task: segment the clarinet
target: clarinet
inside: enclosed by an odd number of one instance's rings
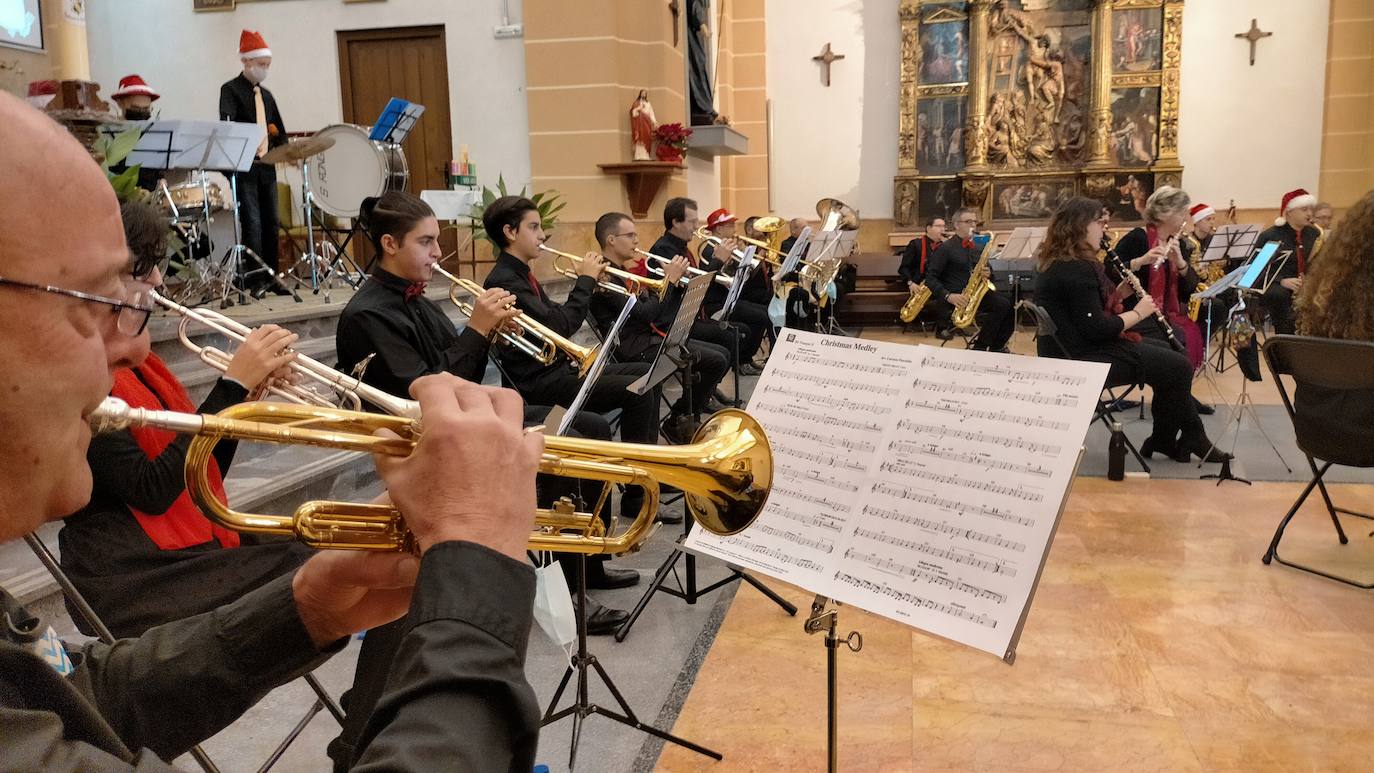
[[[1147,293],[1134,273],[1130,268],[1109,245],[1108,237],[1104,234],[1101,245],[1106,254],[1106,259],[1129,283],[1138,300],[1146,297]],[[1154,316],[1165,335],[1170,346],[1176,351],[1181,353],[1185,352],[1184,346],[1176,337],[1173,329],[1161,309],[1156,308]]]

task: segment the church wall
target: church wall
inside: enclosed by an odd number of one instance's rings
[[[723,31],[718,79],[717,110],[729,118],[733,127],[749,137],[749,152],[744,155],[727,157],[721,160],[721,204],[742,217],[769,212],[769,162],[767,100],[767,79],[768,43],[764,0],[738,0],[726,3],[721,24]]]
[[[443,24],[446,36],[454,153],[466,143],[482,183],[494,186],[499,172],[517,189],[531,179],[526,99],[524,47],[521,39],[495,40],[492,29],[501,23],[500,3],[439,0],[346,4],[338,0],[297,0],[293,2],[245,3],[232,12],[194,13],[190,0],[133,1],[86,3],[92,74],[107,99],[121,76],[137,71],[163,95],[157,104],[168,118],[215,118],[220,84],[239,72],[237,49],[240,29],[260,30],[275,54],[267,85],[276,97],[289,131],[311,131],[342,121],[336,30],[346,30]],[[509,0],[513,23],[521,18],[521,0]]]
[[[1321,171],[1320,196],[1329,201],[1339,210],[1353,204],[1374,186],[1374,3],[1369,0],[1332,0],[1326,75],[1325,115]]]

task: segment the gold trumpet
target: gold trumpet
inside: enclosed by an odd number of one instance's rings
[[[299,353],[289,367],[304,378],[336,391],[337,396],[355,410],[360,409],[364,400],[392,415],[417,420],[421,417],[418,402],[394,396],[364,383],[358,378],[344,374]],[[185,307],[153,291],[149,294],[154,303],[181,316],[178,334],[180,342],[208,365],[222,372],[227,370],[232,355],[218,348],[198,345],[190,339],[188,328],[193,321],[242,344],[253,329],[214,311]],[[336,407],[335,400],[303,386],[277,383],[268,386],[268,392],[290,402],[325,407]]]
[[[700,526],[717,535],[735,534],[750,525],[765,505],[771,485],[773,465],[770,446],[761,424],[741,410],[727,409],[715,414],[698,430],[691,445],[663,447],[559,437],[548,437],[539,470],[547,474],[603,481],[602,503],[612,484],[640,485],[645,491],[645,501],[633,522],[619,530],[617,518],[608,530],[594,508],[582,513],[568,499],[536,512],[536,526],[528,542],[529,549],[594,554],[617,554],[635,550],[652,531],[662,485],[672,485],[685,492],[686,506]],[[292,536],[315,548],[415,552],[417,545],[400,512],[390,505],[324,501],[305,502],[290,517],[236,512],[218,499],[209,483],[209,464],[215,444],[228,439],[311,446],[396,456],[411,454],[421,434],[419,424],[411,419],[330,408],[261,402],[239,404],[213,416],[133,408],[117,398],[107,398],[90,417],[94,432],[110,432],[132,427],[152,427],[195,436],[187,451],[185,472],[188,492],[201,511],[225,528],[244,533]],[[376,436],[378,429],[390,429],[400,437]]]
[[[588,347],[582,346],[560,335],[522,312],[511,320],[522,332],[499,330],[493,331],[493,338],[532,357],[542,364],[549,365],[555,362],[560,351],[578,365],[579,378],[584,376],[597,358],[600,345]],[[474,299],[484,292],[484,288],[475,282],[452,275],[436,263],[432,268],[451,283],[449,298],[462,314],[471,318],[473,311],[472,303],[460,300],[460,293],[466,293]]]
[[[647,261],[657,261],[662,264],[668,264],[672,260],[635,247],[635,252],[645,257],[647,271],[662,275],[664,272],[662,267],[652,265]],[[685,285],[691,278],[712,272],[691,266],[687,266],[687,276],[682,277],[681,284]],[[733,277],[717,273],[714,279],[716,283],[720,284],[728,289],[733,286]]]
[[[609,265],[604,268],[605,273],[618,278],[627,283],[628,287],[609,282],[598,282],[598,288],[627,296],[634,296],[645,290],[653,292],[661,299],[665,298],[670,285],[665,280],[641,276]],[[554,254],[553,269],[566,277],[577,279],[578,274],[576,266],[582,264],[583,258],[569,253],[560,251],[541,244],[539,249]],[[560,260],[567,261],[566,266]]]

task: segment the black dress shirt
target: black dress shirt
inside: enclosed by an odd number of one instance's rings
[[[934,253],[941,243],[923,234],[908,242],[902,253],[902,258],[898,272],[899,276],[903,282],[921,282],[926,272],[930,256]]]
[[[238,76],[222,84],[220,93],[219,114],[221,120],[253,124],[258,123],[254,95],[254,86],[241,72]],[[266,88],[260,86],[268,128],[268,147],[273,148],[287,143],[286,131],[276,102],[271,92]]]
[[[1265,281],[1277,285],[1280,280],[1299,277],[1299,264],[1296,248],[1298,241],[1298,234],[1291,225],[1286,223],[1265,229],[1258,237],[1255,245],[1257,249],[1270,242],[1276,242],[1280,245],[1277,252],[1265,272]],[[1301,235],[1304,252],[1305,269],[1310,271],[1313,248],[1320,232],[1316,227],[1311,225],[1304,227]],[[1283,253],[1293,251],[1280,266]]]
[[[929,256],[924,277],[925,284],[932,292],[933,297],[944,300],[948,295],[963,293],[982,252],[982,247],[970,240],[965,247],[965,241],[956,235],[942,244]]]
[[[587,317],[590,302],[597,285],[594,279],[584,276],[578,278],[564,303],[558,304],[549,299],[541,286],[536,290],[528,264],[502,250],[484,284],[486,288],[499,287],[515,295],[515,304],[523,313],[561,336],[569,338],[580,328]],[[548,365],[543,365],[529,355],[503,347],[496,354],[507,374],[518,384],[530,383],[547,372],[570,367],[568,359],[561,357]]]
[[[160,626],[135,639],[90,644],[73,654],[74,673],[65,678],[26,648],[0,638],[0,770],[172,771],[166,763],[231,724],[269,691],[310,671],[347,643],[343,638],[322,651],[315,648],[297,613],[289,576],[283,576],[212,612]],[[529,771],[533,764],[540,715],[535,696],[524,675],[524,658],[532,616],[535,578],[531,567],[472,543],[450,542],[433,546],[424,556],[401,642],[382,698],[367,727],[356,771],[433,769]]]
[[[659,345],[671,326],[683,295],[681,284],[671,286],[663,300],[651,292],[640,293],[636,304],[621,329],[616,354],[621,361],[637,359],[651,348]],[[590,310],[594,323],[604,338],[619,315],[626,302],[626,298],[618,293],[602,291],[594,293],[590,303]],[[606,275],[602,281],[627,286],[617,277]]]
[[[1089,260],[1063,260],[1053,262],[1036,274],[1035,301],[1044,308],[1056,325],[1055,337],[1073,359],[1083,359],[1087,354],[1107,351],[1129,358],[1134,358],[1131,344],[1120,337],[1125,325],[1121,318],[1106,311],[1102,299],[1102,282],[1098,275],[1099,267]],[[1060,357],[1058,352],[1041,352]]]
[[[1192,266],[1193,244],[1190,239],[1180,239],[1179,248],[1187,267],[1180,275],[1177,284],[1177,294],[1181,309],[1186,308],[1199,283],[1199,276]],[[1146,228],[1138,227],[1121,236],[1113,249],[1125,265],[1129,266],[1130,261],[1140,258],[1150,250]],[[1151,265],[1145,265],[1133,271],[1142,286],[1148,293],[1150,286]],[[1124,299],[1124,309],[1132,310],[1139,299],[1132,295]]]
[[[351,299],[340,316],[337,328],[336,343],[340,370],[348,373],[367,356],[375,353],[364,374],[363,381],[393,395],[408,396],[410,384],[421,376],[446,372],[475,383],[482,383],[486,369],[489,344],[487,339],[467,326],[460,332],[437,304],[421,295],[405,300],[408,281],[377,267],[369,278]]]

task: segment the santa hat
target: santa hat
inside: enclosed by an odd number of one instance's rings
[[[119,89],[112,94],[112,98],[118,99],[122,97],[137,95],[147,95],[154,101],[160,98],[159,94],[154,90],[136,73],[123,77],[119,82]]]
[[[733,222],[737,220],[736,216],[732,214],[725,208],[721,208],[711,212],[707,219],[707,227],[713,229],[726,223]]]
[[[1315,206],[1317,202],[1315,197],[1303,188],[1297,188],[1283,195],[1279,218],[1275,222],[1277,226],[1286,223],[1285,215],[1290,209]]]
[[[1200,203],[1190,209],[1191,220],[1195,224],[1206,218],[1215,214],[1215,209],[1209,205]]]
[[[31,105],[41,110],[46,108],[54,99],[58,89],[58,80],[36,80],[29,83],[26,101]]]
[[[256,31],[244,30],[241,32],[239,53],[241,59],[248,59],[273,56],[261,34]]]

